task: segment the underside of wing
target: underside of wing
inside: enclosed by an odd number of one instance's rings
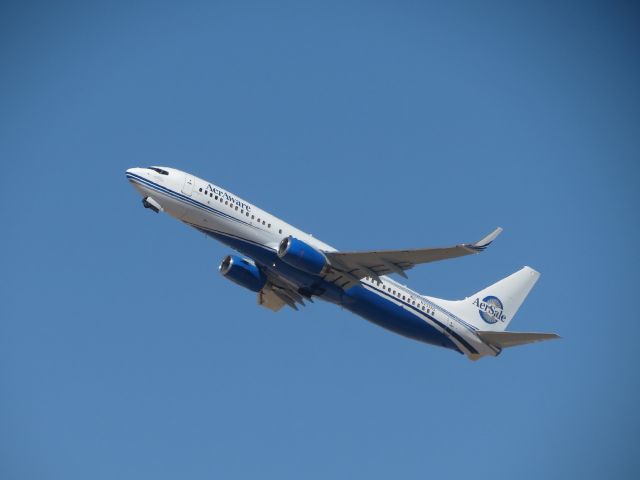
[[[467,244],[460,244],[452,247],[430,248],[407,250],[391,250],[360,252],[329,252],[325,254],[332,268],[326,279],[338,284],[342,281],[347,289],[350,284],[358,283],[359,279],[369,277],[376,279],[381,275],[396,273],[406,278],[405,271],[414,267],[415,265],[464,256],[481,252],[501,233],[502,229],[498,228],[478,242]]]

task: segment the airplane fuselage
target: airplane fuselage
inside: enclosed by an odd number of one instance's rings
[[[127,170],[126,176],[143,197],[146,206],[164,212],[226,245],[252,260],[270,273],[277,276],[308,298],[318,298],[339,305],[379,326],[409,338],[463,353],[472,358],[488,355],[496,356],[500,351],[483,343],[475,334],[475,328],[435,302],[433,298],[421,295],[400,284],[387,276],[361,278],[360,283],[345,289],[329,281],[291,266],[278,256],[278,246],[283,238],[294,237],[321,251],[336,252],[334,248],[261,209],[232,193],[212,183],[176,169],[155,167],[151,168],[134,168]]]

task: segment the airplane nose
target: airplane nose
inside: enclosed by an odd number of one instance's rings
[[[140,168],[134,167],[135,168],[130,168],[125,171],[125,174],[127,178],[130,178],[135,175],[139,175],[140,173]]]

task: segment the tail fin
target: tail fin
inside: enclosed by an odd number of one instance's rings
[[[465,321],[483,331],[504,331],[539,278],[540,274],[531,268],[526,266],[520,270],[490,286],[461,301],[437,301],[442,305]]]

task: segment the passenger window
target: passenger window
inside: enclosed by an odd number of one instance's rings
[[[202,188],[199,188],[199,191],[202,192]]]
[[[218,200],[218,196],[216,194],[215,199],[216,200]]]
[[[241,208],[240,213],[243,214],[244,214],[244,212]],[[237,208],[236,207],[236,209],[237,209]]]
[[[235,210],[237,211],[239,207],[237,206],[235,206]]]
[[[251,215],[251,219],[254,220],[255,218],[255,216],[253,215]]]
[[[263,220],[262,223],[264,225],[267,223]]]
[[[213,193],[208,194],[211,196],[209,197],[213,197]]]
[[[282,234],[282,229],[279,229],[279,234]]]
[[[225,205],[228,205],[228,201],[225,201]]]
[[[246,216],[249,217],[249,212],[246,212]]]
[[[271,224],[269,222],[268,227],[269,228],[271,228]]]

